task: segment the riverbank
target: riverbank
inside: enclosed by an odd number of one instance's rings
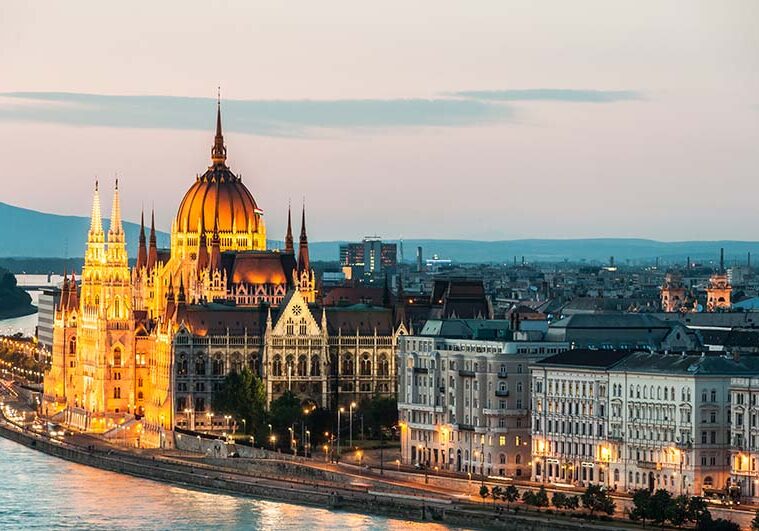
[[[510,514],[498,516],[489,507],[413,496],[330,486],[318,482],[294,484],[290,482],[259,478],[233,472],[229,468],[185,463],[155,455],[141,455],[131,452],[114,450],[100,451],[82,448],[26,430],[6,421],[0,421],[0,436],[41,452],[73,462],[122,474],[204,490],[358,513],[371,514],[408,520],[438,522],[453,526],[513,530],[523,529],[531,531],[594,529],[600,531],[620,528],[614,525],[561,520],[544,515]]]

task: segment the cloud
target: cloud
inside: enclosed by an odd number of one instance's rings
[[[549,101],[595,103],[604,103],[626,101],[642,100],[644,95],[635,91],[578,90],[574,89],[521,89],[519,90],[486,90],[462,91],[453,93],[454,96],[469,98],[482,101]]]
[[[513,119],[513,109],[500,103],[447,97],[432,99],[290,100],[223,100],[224,130],[242,133],[282,136],[301,136],[310,134],[316,129],[343,129],[411,127],[458,127],[503,122]],[[0,94],[0,121],[16,121],[58,123],[70,125],[133,128],[159,128],[201,130],[206,131],[213,122],[215,99],[166,96],[134,96],[39,92],[15,92]]]

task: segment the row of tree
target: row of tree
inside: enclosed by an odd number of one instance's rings
[[[552,495],[550,504],[559,509],[576,510],[581,506],[588,511],[591,516],[598,511],[608,514],[613,514],[616,506],[614,502],[606,489],[597,485],[590,485],[581,496],[573,495],[557,492]],[[526,490],[520,495],[519,491],[513,484],[503,488],[497,485],[489,489],[487,485],[482,485],[479,494],[484,499],[490,497],[495,505],[498,500],[507,501],[507,506],[521,498],[526,505],[537,507],[549,507],[549,502],[548,494],[542,485],[537,491]]]
[[[306,430],[310,431],[312,445],[327,441],[333,434],[336,421],[335,414],[313,403],[301,401],[295,394],[289,391],[272,401],[267,410],[266,399],[266,388],[261,378],[245,367],[241,372],[232,372],[227,375],[219,390],[214,393],[211,406],[217,414],[229,415],[234,419],[240,431],[253,436],[258,444],[288,448],[290,440],[290,429],[294,429],[293,435],[298,441]],[[354,412],[361,416],[366,436],[370,438],[381,438],[392,434],[392,429],[397,423],[397,403],[391,398],[377,396],[358,405]],[[348,418],[345,414],[342,432],[348,432]],[[357,427],[354,420],[354,435]],[[305,441],[300,441],[299,447]]]
[[[662,526],[668,523],[673,526],[678,527],[688,524],[694,524],[697,531],[713,530],[718,531],[739,531],[740,527],[734,522],[722,519],[713,519],[706,502],[703,498],[694,496],[690,497],[684,495],[673,497],[671,493],[663,488],[652,493],[646,489],[641,489],[634,492],[633,497],[633,508],[629,514],[630,519],[641,522],[645,525],[649,522]]]

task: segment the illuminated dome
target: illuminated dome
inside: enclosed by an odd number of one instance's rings
[[[245,250],[265,250],[265,230],[262,210],[258,208],[255,199],[239,177],[234,174],[226,164],[226,150],[222,133],[220,107],[217,113],[216,136],[211,152],[212,164],[204,174],[198,177],[195,182],[186,193],[179,206],[173,230],[178,236],[176,243],[180,245],[197,245],[200,240],[200,232],[205,233],[206,240],[210,241],[213,232],[217,231],[220,236],[222,249]]]

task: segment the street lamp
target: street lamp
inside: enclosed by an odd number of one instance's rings
[[[341,414],[344,413],[344,407],[339,407],[337,417],[337,452],[336,452],[339,459],[341,453],[340,434],[340,428]]]
[[[355,402],[351,402],[349,409],[349,447],[352,448],[352,425],[353,413],[353,409],[357,407]]]
[[[305,433],[306,436],[305,441],[306,445],[304,449],[304,456],[310,458],[311,456],[311,434],[310,430],[306,430]]]
[[[276,438],[277,440],[276,435],[271,434],[269,438],[272,448],[273,451],[275,448]]]
[[[246,420],[247,419],[243,418],[241,420],[244,426],[244,433],[247,433],[247,425]]]

